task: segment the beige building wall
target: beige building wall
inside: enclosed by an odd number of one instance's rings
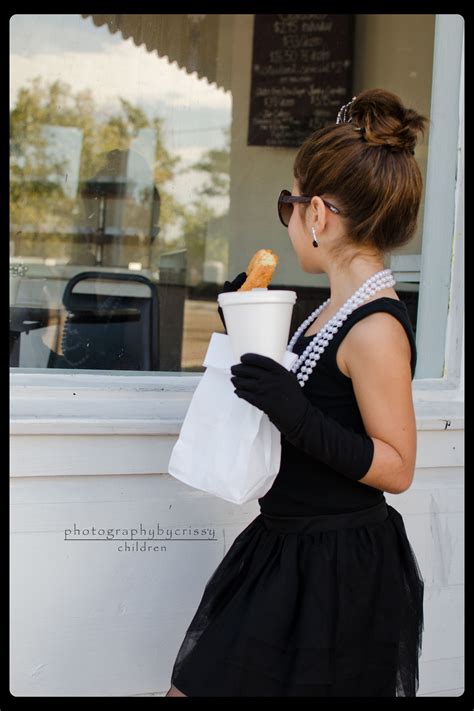
[[[357,15],[355,29],[354,94],[370,88],[384,88],[400,95],[406,106],[414,108],[423,115],[430,116],[435,20],[435,14],[384,14]],[[421,254],[424,201],[423,197],[419,213],[417,233],[409,244],[397,250],[394,254]],[[419,140],[416,150],[416,158],[425,181],[426,174],[429,136],[429,127],[423,140]]]
[[[229,279],[244,270],[257,248],[271,248],[279,254],[280,260],[274,282],[281,285],[327,286],[326,275],[312,275],[301,272],[286,230],[279,222],[276,207],[277,196],[282,188],[291,189],[293,176],[292,166],[297,149],[247,146],[253,34],[253,15],[238,14],[232,16],[232,24],[228,20],[225,28],[232,46],[231,83],[233,102],[231,156],[230,219],[229,248]],[[406,104],[429,116],[430,108],[435,15],[400,15],[357,15],[355,26],[354,94],[368,88],[385,88],[399,94]],[[419,254],[421,250],[421,230],[423,215],[423,204],[420,211],[418,232],[411,243],[393,254]],[[423,143],[419,144],[416,155],[424,176],[426,172],[428,133]],[[229,67],[227,43],[220,43],[221,50],[226,52],[226,67]]]

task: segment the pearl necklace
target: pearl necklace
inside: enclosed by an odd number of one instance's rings
[[[302,388],[320,359],[322,354],[329,343],[351,313],[360,305],[380,290],[394,286],[396,282],[390,269],[386,269],[379,272],[371,277],[351,296],[339,310],[317,333],[290,369],[295,373],[301,368],[297,375],[298,382]],[[295,332],[287,347],[287,351],[292,352],[293,347],[301,335],[331,301],[329,297],[324,303],[314,310]]]

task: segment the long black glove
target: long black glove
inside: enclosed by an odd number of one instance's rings
[[[246,280],[247,276],[246,272],[242,272],[231,282],[225,281],[221,293],[225,293],[229,292],[236,291],[241,287]],[[222,322],[225,330],[227,331],[224,317],[222,309],[219,305],[218,307],[218,312]]]
[[[364,433],[356,433],[344,427],[312,405],[305,395],[295,375],[273,359],[252,353],[247,353],[241,356],[241,363],[231,367],[232,380],[236,395],[265,412],[273,423],[291,444],[324,463],[352,480],[359,480],[367,473],[371,465],[374,453],[373,440]]]

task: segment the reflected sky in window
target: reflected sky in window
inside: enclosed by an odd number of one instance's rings
[[[91,18],[83,18],[79,15],[37,15],[15,14],[10,20],[10,107],[14,107],[19,88],[28,85],[32,79],[39,76],[48,83],[58,80],[69,83],[75,93],[87,89],[92,91],[96,107],[105,114],[120,107],[120,97],[144,109],[149,117],[158,116],[163,119],[163,137],[167,150],[179,155],[182,170],[199,160],[205,151],[225,147],[225,130],[231,126],[231,94],[184,70],[153,52],[148,52],[144,46],[137,47],[131,38],[124,40],[119,32],[112,34],[106,26],[96,27]],[[176,175],[173,181],[172,192],[194,194],[202,184],[202,173],[189,171],[184,175]],[[224,211],[228,206],[228,198],[214,198],[215,207]]]

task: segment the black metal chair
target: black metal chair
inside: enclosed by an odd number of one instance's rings
[[[67,284],[62,299],[67,315],[63,333],[62,344],[63,355],[51,352],[48,362],[47,368],[118,370],[159,371],[159,301],[157,286],[144,275],[129,273],[111,273],[95,271],[86,271],[75,275]],[[136,282],[146,285],[150,291],[150,297],[73,292],[74,287],[84,280]]]

